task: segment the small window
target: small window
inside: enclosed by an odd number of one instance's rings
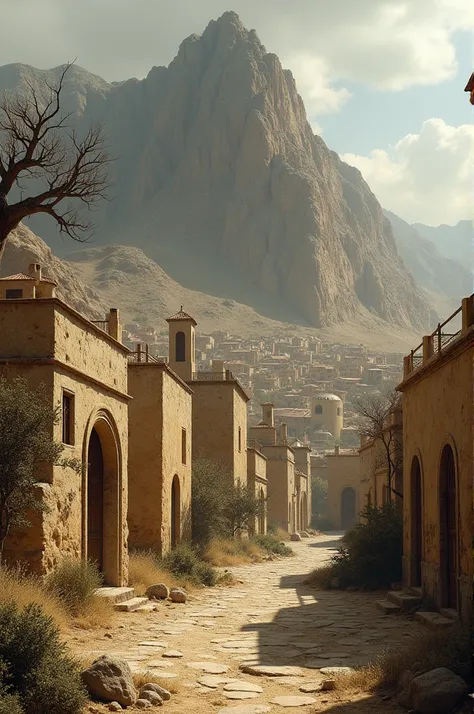
[[[315,414],[318,415],[322,414],[323,410],[322,406],[321,405],[317,405],[315,408]]]
[[[23,296],[23,290],[21,289],[6,289],[6,299],[21,299]]]
[[[63,392],[62,409],[62,440],[63,444],[74,445],[74,395],[67,392]]]
[[[184,332],[180,331],[176,333],[175,339],[175,343],[176,361],[179,362],[185,362],[185,336]]]
[[[337,408],[337,416],[341,416],[341,408]]]
[[[187,436],[186,429],[182,428],[181,448],[182,450],[182,462],[185,466],[187,462]]]
[[[242,434],[241,427],[239,427],[238,430],[238,449],[240,453],[242,449]]]

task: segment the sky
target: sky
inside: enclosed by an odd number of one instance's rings
[[[313,128],[346,162],[358,167],[383,206],[408,221],[436,225],[474,218],[474,111],[463,89],[474,67],[474,0],[248,0],[0,0],[3,33],[0,45],[0,65],[19,62],[45,69],[75,59],[79,65],[109,81],[145,76],[152,66],[170,64],[181,41],[192,33],[200,34],[210,20],[233,9],[249,29],[253,27],[268,50],[278,55],[284,67],[292,70]]]

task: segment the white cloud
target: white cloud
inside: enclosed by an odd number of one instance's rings
[[[374,150],[367,156],[345,154],[340,158],[359,169],[382,205],[410,222],[420,222],[435,226],[441,223],[453,224],[462,219],[474,218],[474,125],[449,126],[441,119],[434,118],[424,122],[419,134],[409,134],[399,141],[390,151]]]
[[[331,0],[273,0],[270,5],[262,0],[233,0],[232,6],[247,27],[254,27],[269,50],[278,54],[293,71],[311,118],[322,113],[337,112],[349,97],[343,82],[357,81],[379,88],[397,91],[414,86],[434,84],[454,76],[458,69],[452,35],[458,30],[474,28],[474,3],[470,0]],[[201,32],[212,17],[216,18],[229,8],[227,0],[153,0],[83,0],[79,3],[73,0],[23,0],[18,3],[0,0],[0,13],[9,27],[0,47],[0,64],[19,61],[41,67],[54,66],[77,56],[78,63],[110,80],[124,79],[130,76],[143,77],[154,64],[169,64],[183,38],[194,32]]]

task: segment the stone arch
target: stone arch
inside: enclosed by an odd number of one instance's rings
[[[439,521],[440,525],[439,544],[440,584],[440,603],[442,607],[458,610],[458,523],[457,468],[456,449],[451,439],[443,444],[439,461]]]
[[[83,452],[83,462],[85,466],[83,471],[82,528],[82,558],[96,560],[107,585],[121,586],[123,568],[121,543],[123,534],[122,491],[122,455],[119,434],[114,418],[107,409],[100,409],[89,418],[84,437]]]
[[[176,362],[186,362],[186,339],[184,331],[177,331],[175,337],[175,352]]]
[[[341,527],[344,531],[350,528],[356,523],[356,493],[355,489],[349,486],[344,488],[341,493]]]
[[[181,489],[179,477],[176,473],[173,478],[171,492],[171,548],[175,548],[179,543],[181,536]]]
[[[422,476],[421,457],[419,454],[415,454],[412,459],[410,473],[410,534],[411,538],[410,569],[410,584],[414,587],[421,587],[422,583],[423,538],[423,525],[422,521],[423,505],[423,483]]]

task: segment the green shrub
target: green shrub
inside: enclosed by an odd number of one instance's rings
[[[271,533],[267,533],[266,535],[255,535],[254,540],[258,546],[270,553],[285,556],[290,556],[294,555],[294,551],[277,537]]]
[[[195,550],[188,545],[182,544],[167,553],[163,560],[163,566],[174,575],[195,584],[202,584],[208,586],[212,586],[216,584],[217,580],[217,572],[211,565],[201,560]]]
[[[80,560],[70,557],[65,557],[54,571],[47,576],[45,583],[48,590],[60,598],[72,615],[76,616],[84,612],[92,600],[96,589],[101,587],[103,583],[103,578],[98,569],[96,564],[89,561]]]
[[[332,559],[334,576],[338,578],[341,587],[352,585],[362,586],[371,589],[389,587],[391,583],[401,581],[402,573],[403,524],[401,515],[393,503],[387,503],[380,507],[368,506],[360,513],[363,520],[346,533],[343,540],[344,545]]]
[[[182,544],[167,553],[163,559],[164,566],[172,573],[178,576],[188,577],[192,575],[199,562],[196,552],[188,545]]]
[[[194,571],[193,577],[197,579],[197,582],[206,586],[211,587],[217,583],[218,577],[217,571],[209,564],[204,562],[199,562]]]
[[[51,618],[46,616],[38,605],[29,605],[21,610],[13,602],[0,605],[0,687],[7,695],[16,696],[22,706],[17,710],[23,714],[80,714],[87,700],[86,693],[81,683],[79,668],[73,659],[68,656],[65,646],[59,639],[59,631]],[[10,699],[12,707],[16,706],[15,701]]]
[[[21,705],[18,697],[14,695],[7,695],[9,694],[2,695],[0,692],[0,714],[25,714],[25,712]]]

